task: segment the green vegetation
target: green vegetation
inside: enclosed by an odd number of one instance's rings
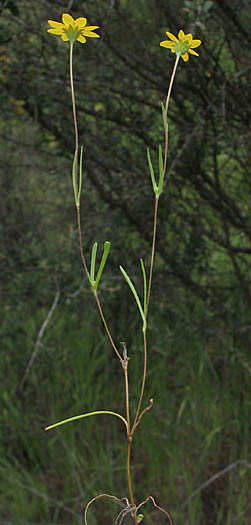
[[[1,510],[2,522],[23,523],[80,523],[84,507],[89,498],[100,492],[107,492],[122,496],[126,489],[124,425],[118,421],[102,416],[69,424],[49,434],[44,434],[43,427],[50,421],[104,406],[123,411],[123,398],[119,394],[123,377],[122,371],[115,366],[96,316],[85,313],[80,320],[71,312],[64,311],[64,320],[60,307],[53,325],[32,369],[26,393],[16,395],[11,375],[3,393],[4,409],[1,413],[2,445],[5,451],[1,460]],[[169,510],[176,523],[228,523],[246,523],[249,506],[250,484],[250,467],[244,462],[248,458],[250,443],[250,399],[246,394],[249,388],[250,374],[247,361],[241,351],[228,345],[217,348],[215,342],[198,341],[197,335],[191,333],[185,341],[182,335],[173,341],[167,336],[164,322],[155,324],[152,353],[150,359],[146,398],[154,397],[155,405],[135,434],[133,473],[137,499],[149,493],[149,489],[158,502],[169,502]],[[141,373],[140,334],[135,321],[131,320],[130,345],[132,376],[132,398],[137,399],[138,386],[137,381]],[[115,519],[117,509],[111,503],[97,502],[90,513],[90,523],[102,523],[102,519]],[[156,523],[157,516],[150,505],[143,510],[147,523]],[[203,489],[201,485],[227,466],[230,470]],[[119,332],[124,335],[126,327],[122,324]],[[239,459],[243,461],[231,468]]]
[[[80,143],[84,145],[82,227],[85,252],[90,266],[93,242],[98,241],[96,274],[106,239],[111,241],[110,253],[99,287],[101,301],[116,343],[126,341],[130,362],[130,395],[135,411],[142,372],[142,323],[130,291],[119,270],[119,264],[126,268],[140,297],[144,297],[139,259],[142,255],[148,273],[153,209],[152,183],[148,171],[146,151],[149,147],[154,173],[158,174],[158,145],[163,139],[161,104],[165,99],[173,57],[158,45],[168,29],[176,34],[181,26],[203,40],[199,58],[192,58],[178,70],[170,106],[168,176],[159,204],[160,222],[149,319],[149,364],[144,401],[154,398],[154,405],[135,433],[132,470],[136,502],[150,495],[172,515],[175,525],[247,525],[250,516],[251,466],[250,441],[251,310],[250,131],[250,31],[251,11],[247,1],[238,2],[238,11],[229,0],[172,2],[119,0],[71,2],[72,16],[85,16],[102,27],[102,39],[74,50],[76,96],[79,113]],[[43,0],[31,9],[28,0],[12,1],[1,5],[0,80],[1,84],[0,151],[1,220],[0,239],[1,290],[0,433],[0,525],[83,524],[83,510],[90,498],[102,492],[127,497],[125,460],[124,425],[119,419],[104,416],[84,419],[45,434],[45,425],[82,413],[105,408],[124,414],[123,373],[110,348],[80,264],[71,176],[74,142],[65,46],[46,33],[47,18],[58,20],[66,5]],[[96,501],[90,509],[89,525],[113,523],[119,511],[113,501]],[[167,523],[149,502],[144,508],[144,524]]]

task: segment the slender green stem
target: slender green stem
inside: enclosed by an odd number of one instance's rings
[[[147,301],[145,316],[147,320],[151,290],[153,270],[154,264],[155,253],[156,239],[157,223],[158,211],[158,205],[159,197],[156,195],[155,202],[152,245],[148,288]],[[168,141],[168,134],[167,117],[171,93],[174,80],[180,56],[176,56],[176,60],[173,69],[169,85],[165,106],[164,119],[165,141],[164,165],[163,170],[163,177],[165,177],[166,167],[167,163]],[[137,425],[143,398],[144,391],[146,378],[147,364],[147,348],[146,329],[144,332],[144,360],[143,375],[140,396],[135,418],[131,433],[133,433]]]
[[[76,206],[77,218],[78,230],[79,242],[80,250],[80,254],[83,266],[89,280],[89,274],[87,265],[83,251],[82,234],[81,224],[80,207],[78,206]]]
[[[122,358],[114,342],[110,332],[103,313],[102,307],[97,294],[93,294],[95,295],[96,302],[99,310],[100,316],[104,325],[107,335],[114,350],[117,356],[120,360],[122,363]]]
[[[78,153],[79,145],[78,132],[77,119],[76,108],[74,87],[73,70],[73,45],[70,41],[70,79],[72,100],[73,116],[75,136],[75,154],[76,158],[75,173],[75,178],[76,192],[78,195]],[[76,206],[77,214],[78,233],[79,239],[80,253],[83,266],[89,280],[90,280],[88,269],[86,261],[83,250],[82,236],[81,221],[80,209],[80,205]],[[107,325],[100,302],[98,298],[97,294],[94,294],[100,314],[102,320],[107,334],[110,341],[120,361],[123,361],[119,353],[113,340]]]
[[[163,179],[165,176],[167,163],[168,143],[168,132],[167,117],[170,99],[171,93],[176,72],[180,56],[176,56],[176,60],[173,69],[169,85],[168,90],[165,106],[164,117],[165,143],[164,160],[163,175]],[[156,196],[155,201],[154,221],[153,226],[153,235],[152,244],[151,259],[149,277],[148,294],[147,298],[146,319],[147,317],[151,290],[153,269],[154,263],[155,254],[156,236],[157,225],[158,205],[158,201],[159,197]]]
[[[164,161],[163,174],[163,179],[165,176],[167,163],[168,143],[168,134],[167,117],[170,99],[171,93],[176,72],[179,60],[179,56],[176,56],[176,60],[174,66],[171,77],[168,90],[165,106],[164,119],[165,141]],[[146,317],[147,317],[149,305],[150,296],[152,283],[152,278],[154,262],[155,254],[156,237],[157,223],[158,207],[158,203],[159,197],[156,196],[155,201],[154,219],[153,228],[153,235],[152,244],[151,259],[149,277],[148,293],[147,300]]]
[[[132,436],[136,427],[142,403],[143,396],[144,392],[146,378],[147,366],[147,342],[146,331],[145,329],[143,333],[144,347],[144,357],[143,374],[141,388],[139,400],[133,425],[131,432]]]
[[[70,42],[70,74],[71,92],[72,98],[73,118],[75,134],[75,155],[76,159],[75,168],[75,172],[74,177],[75,175],[76,194],[78,194],[78,149],[79,145],[78,134],[77,118],[76,111],[75,94],[74,90],[73,69],[73,44],[74,43]],[[89,274],[85,258],[83,252],[82,239],[81,224],[80,211],[80,207],[76,205],[77,211],[77,219],[79,239],[81,259],[85,270],[89,278]]]
[[[78,152],[79,144],[78,133],[77,118],[76,111],[75,94],[74,90],[73,69],[73,44],[74,43],[70,42],[70,78],[71,90],[72,100],[73,118],[75,134],[75,156],[76,160],[75,167],[75,175],[74,173],[75,178],[76,194],[78,194]],[[85,270],[89,278],[89,274],[85,258],[83,253],[82,238],[81,226],[80,211],[80,207],[76,205],[77,211],[77,219],[79,239],[81,259]]]
[[[172,73],[170,81],[166,100],[164,118],[165,139],[165,143],[164,164],[164,169],[163,167],[164,177],[165,177],[166,168],[167,162],[168,142],[168,134],[167,117],[170,99],[174,80],[177,68],[180,56],[176,56],[176,59]]]
[[[112,337],[105,319],[102,307],[100,302],[98,296],[97,292],[94,293],[95,298],[102,321],[108,337],[113,348],[117,356],[122,363],[122,358],[116,346]],[[78,205],[77,208],[77,215],[78,229],[79,239],[80,253],[83,266],[89,280],[89,274],[86,262],[83,251],[82,235],[80,211],[80,207]]]
[[[75,176],[76,192],[78,195],[78,152],[79,146],[78,131],[77,120],[76,111],[75,94],[74,90],[73,69],[73,44],[74,43],[70,42],[70,76],[71,92],[72,100],[73,118],[75,134],[75,151],[76,159],[75,172]]]
[[[151,258],[150,267],[149,278],[148,291],[147,298],[146,315],[146,319],[147,319],[149,304],[151,291],[154,262],[155,253],[156,237],[157,223],[158,207],[159,197],[156,196],[155,199],[154,219],[153,226],[153,234],[152,243]]]

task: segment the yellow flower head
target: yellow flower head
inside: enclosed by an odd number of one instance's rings
[[[193,40],[192,33],[184,34],[183,30],[180,30],[178,34],[178,38],[171,33],[166,31],[166,33],[170,40],[165,40],[160,42],[160,46],[170,49],[174,54],[175,52],[177,56],[181,56],[186,63],[189,58],[189,53],[198,56],[200,55],[192,49],[199,47],[201,43],[201,40]]]
[[[69,41],[73,44],[77,40],[82,43],[86,43],[86,37],[98,38],[101,36],[93,32],[96,29],[100,26],[87,26],[87,19],[82,17],[78,18],[75,21],[72,16],[68,14],[64,13],[62,16],[62,23],[56,21],[48,20],[48,24],[52,27],[46,31],[61,36],[62,41]]]

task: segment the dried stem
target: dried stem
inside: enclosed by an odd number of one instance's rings
[[[153,504],[155,508],[156,508],[161,512],[165,514],[168,518],[169,522],[170,525],[174,525],[173,524],[172,520],[168,512],[164,509],[158,505],[156,503],[153,497],[152,496],[148,496],[144,501],[137,506],[137,511],[145,504],[150,500]]]
[[[100,494],[93,498],[89,501],[85,508],[84,517],[84,521],[85,525],[87,525],[87,515],[90,505],[99,499],[102,498],[106,497],[113,500],[115,502],[121,504],[119,503],[125,502],[125,504],[126,508],[130,508],[129,502],[127,498],[122,498],[120,499],[115,496],[109,494],[103,493],[104,494]]]
[[[134,431],[136,427],[137,427],[141,420],[143,416],[146,412],[152,408],[153,404],[153,399],[150,399],[149,405],[146,407],[144,409],[140,414],[134,428]]]

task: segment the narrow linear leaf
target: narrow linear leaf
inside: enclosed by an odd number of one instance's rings
[[[157,190],[157,195],[158,197],[161,193],[163,188],[164,172],[163,163],[162,149],[160,144],[159,147],[159,182]]]
[[[144,313],[146,317],[146,313],[147,297],[147,287],[146,274],[143,259],[140,259],[141,266],[143,278],[144,290]]]
[[[155,193],[156,193],[158,188],[157,187],[156,181],[153,168],[151,159],[150,152],[149,148],[147,148],[147,156],[149,168],[152,181],[152,185]]]
[[[93,245],[92,250],[91,263],[91,267],[90,278],[92,286],[94,287],[95,283],[95,270],[96,256],[98,244],[96,241]]]
[[[163,102],[162,105],[162,114],[164,126],[165,133],[169,132],[168,131],[168,125],[166,116],[165,111],[165,106]]]
[[[77,152],[75,151],[73,163],[72,172],[72,178],[74,193],[75,201],[77,207],[77,196],[76,179],[76,174],[75,172],[76,168]]]
[[[110,243],[109,241],[105,241],[104,245],[104,249],[102,258],[99,269],[98,271],[96,280],[94,285],[94,289],[97,291],[98,286],[100,279],[102,275],[103,270],[106,263],[107,258],[110,250]]]
[[[67,419],[48,426],[44,430],[47,431],[54,428],[70,422],[90,416],[104,414],[113,415],[117,417],[123,421],[127,429],[128,429],[127,422],[125,418],[119,414],[111,411],[103,410],[99,410],[101,411],[96,411],[71,417]]]
[[[80,203],[80,199],[82,187],[82,172],[83,154],[83,146],[81,146],[80,153],[80,169],[79,184],[79,188],[77,201],[77,205],[78,207]]]
[[[137,293],[135,288],[130,278],[122,266],[119,266],[120,270],[122,273],[132,292],[134,296],[140,312],[143,322],[143,331],[147,330],[146,329],[146,320],[144,312],[141,305],[140,300]]]

